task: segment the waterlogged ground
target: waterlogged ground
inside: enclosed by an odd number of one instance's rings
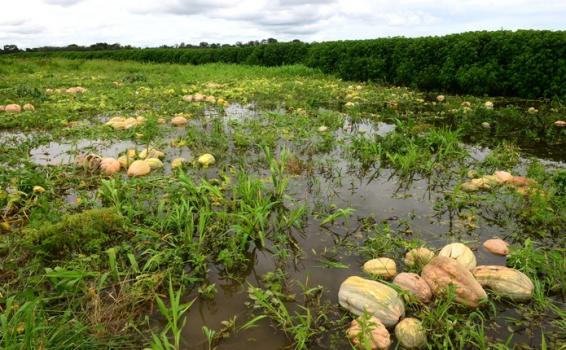
[[[407,271],[402,258],[409,249],[423,245],[436,251],[449,242],[463,242],[474,250],[479,265],[507,265],[525,272],[536,285],[532,302],[514,303],[489,292],[489,303],[476,310],[468,310],[444,298],[429,304],[407,303],[407,315],[421,319],[427,331],[429,348],[562,349],[566,343],[566,259],[566,129],[553,123],[566,118],[566,108],[558,102],[448,96],[440,103],[436,94],[425,94],[402,88],[344,82],[300,66],[267,68],[221,65],[189,66],[140,64],[125,62],[3,59],[0,63],[0,105],[33,103],[35,110],[14,114],[0,112],[0,200],[2,220],[0,256],[0,348],[57,349],[139,348],[170,349],[350,349],[345,332],[353,316],[337,304],[339,284],[350,275],[364,276],[360,266],[371,257],[395,258],[399,271]],[[149,147],[164,151],[163,167],[143,177],[129,179],[124,170],[110,177],[76,162],[87,153],[117,158],[133,148],[139,152]],[[507,185],[471,192],[462,191],[462,183],[501,170],[531,179],[528,190],[521,192]],[[512,243],[512,254],[504,258],[483,250],[482,242],[496,236]],[[114,116],[144,117],[144,124],[117,131],[104,124]],[[214,102],[187,102],[181,97],[197,93],[216,97]],[[181,112],[189,121],[183,128],[170,125],[170,119]],[[207,152],[215,156],[215,164],[205,168],[196,159]],[[85,87],[87,92],[73,94],[46,89]],[[171,160],[185,158],[184,167],[172,169]]]

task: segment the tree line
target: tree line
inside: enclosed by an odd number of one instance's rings
[[[515,31],[485,31],[439,36],[412,38],[398,37],[363,40],[336,41],[319,43],[304,43],[297,40],[291,42],[263,41],[244,44],[212,46],[202,44],[188,51],[186,47],[169,47],[140,49],[123,47],[118,49],[44,51],[26,52],[25,55],[66,57],[72,59],[107,59],[190,64],[201,64],[217,62],[268,66],[300,64],[319,69],[323,72],[336,75],[346,80],[368,81],[391,85],[398,85],[427,90],[479,95],[512,96],[527,98],[566,98],[566,31],[519,30]]]

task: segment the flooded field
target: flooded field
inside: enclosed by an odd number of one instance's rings
[[[264,68],[221,65],[181,66],[89,61],[76,64],[76,74],[65,73],[68,60],[11,60],[7,82],[0,91],[0,105],[33,103],[34,109],[17,113],[0,112],[0,203],[2,207],[0,253],[1,348],[240,349],[354,349],[346,331],[357,315],[340,305],[339,292],[347,277],[358,276],[393,287],[404,305],[403,316],[421,320],[429,349],[560,349],[566,347],[566,128],[556,121],[566,120],[566,107],[555,102],[433,95],[403,88],[345,82],[303,67]],[[477,265],[506,266],[522,273],[532,285],[528,298],[519,301],[491,286],[484,285],[487,295],[477,307],[466,307],[451,290],[435,293],[431,302],[421,302],[392,282],[392,278],[364,272],[364,263],[373,258],[391,258],[397,271],[421,274],[424,266],[408,264],[406,254],[414,248],[425,247],[437,254],[449,243],[461,243],[470,249]],[[482,243],[497,237],[509,243],[510,254],[498,255],[487,250]],[[391,348],[401,348],[394,326],[389,326]],[[81,93],[56,92],[56,88],[85,87]],[[111,157],[118,167],[111,171],[104,165]],[[138,161],[143,173],[131,170]]]

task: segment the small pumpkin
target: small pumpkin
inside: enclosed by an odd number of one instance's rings
[[[395,335],[397,340],[404,348],[411,349],[419,349],[425,347],[427,343],[427,338],[425,330],[420,320],[413,318],[405,318],[398,323],[395,328]]]
[[[408,267],[420,267],[426,265],[435,256],[434,252],[425,247],[420,247],[412,249],[405,255],[404,262]]]
[[[122,155],[117,159],[123,169],[128,169],[130,164],[135,160],[133,157],[128,157],[128,155]]]
[[[431,301],[432,297],[432,292],[429,286],[424,279],[417,274],[413,273],[402,272],[394,278],[393,283],[399,286],[403,290],[415,296],[419,301],[423,303],[427,303]]]
[[[507,183],[512,181],[513,179],[513,175],[510,173],[506,171],[496,171],[494,174],[495,178],[496,176],[498,180],[500,183]]]
[[[385,350],[389,348],[391,344],[390,334],[384,325],[375,317],[371,317],[365,321],[367,326],[366,331],[368,332],[362,335],[363,329],[362,325],[364,321],[361,316],[357,319],[352,321],[350,326],[347,332],[347,336],[355,347],[366,350],[366,349],[377,350]]]
[[[389,279],[393,278],[397,273],[396,264],[394,260],[389,258],[375,258],[377,259],[372,259],[366,262],[363,266],[363,271],[369,274],[384,278]]]
[[[461,243],[453,243],[449,244],[442,248],[438,255],[448,257],[453,259],[459,262],[469,270],[471,270],[476,267],[477,263],[476,258],[473,252],[465,245]]]
[[[498,239],[488,239],[490,240],[486,240],[483,244],[483,247],[488,251],[494,254],[501,255],[508,255],[510,251],[509,250],[509,243],[505,242],[504,240]]]
[[[149,165],[152,170],[154,169],[158,169],[163,167],[163,164],[160,159],[156,158],[147,158],[146,161]]]
[[[438,95],[436,98],[437,102],[444,102],[445,100],[445,96],[443,95]]]
[[[32,187],[34,188],[32,189],[33,193],[38,194],[44,193],[45,192],[45,188],[41,186],[37,185]]]
[[[110,157],[106,157],[101,159],[100,165],[100,169],[107,175],[112,175],[120,171],[121,167],[121,165],[120,161]]]
[[[5,112],[16,113],[20,113],[22,110],[21,106],[17,104],[9,104],[5,106],[4,109]]]
[[[182,167],[183,165],[186,161],[184,158],[176,158],[171,162],[171,166],[173,169]]]
[[[188,122],[188,121],[185,117],[181,116],[176,116],[171,119],[171,124],[175,126],[183,126],[187,124]]]
[[[142,176],[146,175],[150,173],[151,169],[150,165],[144,160],[135,160],[129,167],[127,173],[128,176],[134,176],[132,177]]]
[[[25,105],[24,103],[23,109],[24,111],[28,111],[31,112],[35,111],[35,107],[31,104],[30,103],[26,103]]]
[[[515,301],[526,301],[531,299],[534,291],[534,286],[530,278],[521,272],[515,269],[502,266],[486,265],[477,267],[473,270],[473,274],[477,281],[483,286],[489,288],[499,295]]]
[[[165,155],[165,153],[154,148],[149,147],[151,148],[146,148],[141,151],[138,156],[140,159],[153,158],[163,158]]]
[[[198,163],[204,167],[206,168],[207,167],[214,164],[215,163],[215,159],[213,155],[208,153],[201,155],[198,159]]]

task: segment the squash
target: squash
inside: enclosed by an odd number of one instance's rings
[[[372,259],[366,262],[363,266],[363,271],[369,274],[388,279],[394,278],[397,273],[396,265],[395,261],[389,258],[375,258],[377,259]]]
[[[347,332],[347,336],[355,347],[366,350],[368,349],[375,350],[385,350],[389,348],[391,344],[390,334],[384,325],[375,317],[370,317],[367,321],[367,326],[366,330],[369,331],[365,334],[361,334],[363,330],[361,316],[357,319],[352,321],[350,326]],[[359,341],[365,339],[363,343]]]
[[[487,265],[477,267],[473,270],[473,274],[478,282],[483,286],[489,288],[499,295],[515,301],[526,301],[531,299],[534,291],[534,286],[530,278],[521,272],[515,269],[503,266]]]
[[[198,163],[202,165],[202,166],[206,168],[207,167],[214,164],[215,163],[215,159],[213,155],[207,153],[202,155],[198,158]]]
[[[175,116],[175,117],[171,119],[171,124],[175,126],[183,126],[187,124],[188,122],[188,121],[185,117],[181,116]]]
[[[438,255],[448,257],[453,259],[459,262],[469,270],[471,270],[476,267],[477,263],[476,258],[473,252],[465,245],[461,243],[453,243],[449,244],[442,248]]]
[[[500,239],[488,239],[490,240],[486,240],[483,244],[483,247],[488,251],[494,254],[501,255],[508,255],[510,251],[509,250],[509,243],[506,242]]]
[[[427,338],[425,330],[420,320],[413,318],[405,318],[395,326],[395,335],[397,340],[402,347],[409,349],[417,349],[425,347],[427,343]]]
[[[151,169],[150,165],[146,161],[142,160],[136,160],[130,165],[127,171],[127,175],[130,176],[136,177],[137,176],[142,176],[146,175],[150,173]]]
[[[466,306],[474,308],[479,306],[480,302],[488,296],[482,287],[467,268],[457,261],[451,258],[443,256],[437,256],[430,261],[423,269],[421,276],[428,284],[431,288],[434,296],[441,296],[446,293],[446,289],[450,286],[454,286],[455,290],[455,301]]]
[[[398,274],[393,281],[393,283],[399,286],[403,290],[415,296],[419,301],[423,303],[427,303],[431,301],[432,297],[432,292],[429,286],[424,279],[417,274],[413,273],[401,272],[403,273]]]
[[[340,305],[356,315],[361,315],[366,311],[381,321],[387,327],[395,325],[404,314],[405,311],[403,302],[398,293],[392,288],[382,283],[375,281],[366,279],[356,276],[349,277],[341,284],[338,295]]]
[[[120,171],[121,167],[121,163],[117,160],[113,158],[109,157],[106,157],[101,159],[100,164],[100,170],[107,175],[112,175]]]
[[[17,104],[9,104],[5,106],[4,109],[5,112],[16,113],[20,113],[22,110],[21,106]]]
[[[415,248],[410,250],[405,256],[404,263],[409,267],[421,267],[427,264],[436,255],[432,251],[427,248],[423,247],[418,247],[420,248]]]

